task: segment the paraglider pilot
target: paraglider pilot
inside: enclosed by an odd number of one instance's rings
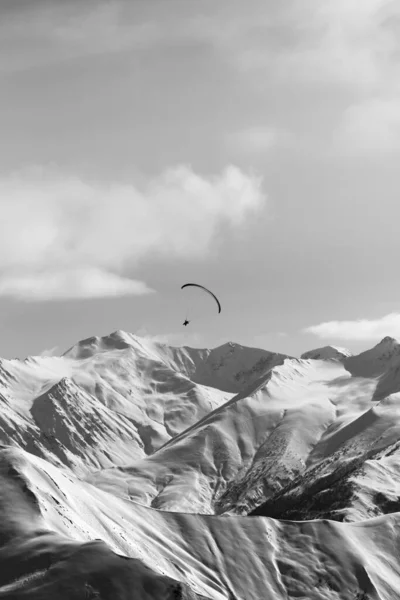
[[[190,323],[189,322],[186,318],[185,321],[183,323],[184,326],[186,326]]]

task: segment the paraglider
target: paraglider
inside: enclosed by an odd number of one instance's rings
[[[221,311],[221,305],[216,295],[207,288],[199,284],[193,283],[187,283],[181,286],[182,291],[185,288],[191,287],[198,288],[201,292],[202,293],[206,292],[205,293],[211,296],[211,298],[215,301],[218,311],[218,315]],[[189,321],[187,314],[183,323],[183,326],[186,326],[191,322]]]

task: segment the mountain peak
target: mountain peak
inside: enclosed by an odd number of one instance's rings
[[[328,345],[323,347],[311,350],[306,352],[301,355],[301,359],[306,360],[310,359],[319,360],[337,360],[341,361],[351,356],[352,354],[348,349],[330,345]]]
[[[359,354],[359,355],[348,358],[345,363],[346,369],[354,376],[370,376],[375,377],[382,374],[398,364],[400,353],[400,342],[391,336],[386,336],[377,344],[372,348]]]
[[[394,338],[390,336],[385,336],[379,343],[377,346],[383,346],[381,345],[390,346],[397,346],[399,345],[399,341]]]

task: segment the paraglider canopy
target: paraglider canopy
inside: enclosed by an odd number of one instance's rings
[[[218,307],[218,313],[222,312],[221,311],[221,307],[220,303],[218,299],[210,290],[203,286],[195,283],[186,283],[180,288],[183,289],[187,287],[196,287],[200,288],[212,296],[216,302]]]
[[[213,302],[216,306],[218,314],[221,312],[221,305],[219,300],[216,295],[207,288],[199,284],[193,283],[187,283],[183,285],[182,284],[181,289],[188,288],[194,288],[194,291],[198,288],[199,295],[201,298],[204,294],[206,296],[210,296],[212,303],[210,303],[211,309]],[[185,320],[183,324],[185,327],[189,324],[188,316],[192,317],[195,311],[199,316],[203,313],[204,308],[201,302],[199,306],[198,304],[196,311],[195,306],[197,302],[197,292],[195,293],[196,298],[191,298],[187,307]],[[204,303],[204,297],[203,300]],[[208,304],[208,302],[205,303]]]

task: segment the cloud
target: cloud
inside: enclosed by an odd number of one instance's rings
[[[170,334],[154,334],[149,331],[146,327],[143,326],[134,331],[134,335],[141,338],[159,343],[166,344],[168,343],[168,335]]]
[[[125,295],[140,295],[149,293],[153,291],[143,282],[130,279],[93,267],[62,271],[52,271],[40,273],[17,275],[6,275],[0,279],[0,296],[8,296],[23,300],[39,301],[50,300],[58,300],[124,296]]]
[[[398,54],[400,46],[399,26],[400,8],[398,3],[385,0],[337,0],[333,2],[322,2],[318,0],[291,0],[265,9],[265,3],[253,1],[254,9],[248,12],[237,27],[230,26],[231,35],[222,37],[221,44],[225,44],[241,68],[248,71],[263,69],[282,80],[305,81],[316,83],[344,83],[353,86],[372,86],[388,79],[394,71],[398,72]]]
[[[398,69],[398,58],[397,53],[399,48],[398,33],[392,25],[400,16],[400,8],[397,3],[384,0],[337,0],[331,3],[315,0],[297,1],[293,3],[292,21],[299,34],[299,42],[293,53],[287,57],[286,67],[291,75],[323,82],[342,82],[353,85],[373,85],[381,82],[388,74],[388,70]]]
[[[371,98],[350,107],[346,110],[335,138],[335,144],[340,150],[350,154],[364,155],[385,153],[400,150],[400,95],[395,97],[381,98]]]
[[[61,356],[61,351],[59,347],[57,346],[54,347],[49,349],[46,349],[39,353],[39,356],[42,357],[57,357]]]
[[[240,230],[250,217],[257,214],[265,205],[261,178],[246,174],[234,166],[227,167],[220,175],[208,177],[197,175],[189,166],[178,166],[167,170],[158,177],[144,184],[96,184],[63,174],[54,169],[37,168],[15,173],[0,180],[0,196],[2,200],[2,213],[0,221],[0,294],[24,299],[103,297],[112,295],[141,294],[150,292],[147,286],[126,276],[126,272],[138,266],[143,259],[150,256],[161,261],[183,259],[202,260],[208,257],[223,224],[235,231]]]
[[[151,47],[164,42],[166,37],[165,28],[160,17],[149,17],[140,5],[133,6],[123,0],[87,0],[83,3],[73,0],[64,3],[45,0],[38,0],[33,7],[30,2],[19,6],[15,3],[7,11],[1,9],[0,36],[0,71],[11,72],[39,67],[81,57],[98,55]],[[27,21],[31,25],[26,28]]]
[[[0,26],[0,69],[13,70],[83,56],[168,45],[175,43],[208,47],[229,60],[242,71],[266,71],[279,79],[291,80],[298,79],[316,82],[345,82],[352,85],[368,85],[380,83],[398,68],[398,53],[400,45],[399,25],[400,5],[386,0],[336,0],[332,2],[317,0],[289,0],[279,3],[268,0],[250,0],[245,4],[236,0],[222,0],[218,3],[204,2],[200,10],[192,3],[184,3],[172,0],[165,7],[163,2],[158,2],[154,11],[154,3],[98,0],[59,2],[39,0],[32,6],[28,3],[3,11]]]
[[[386,336],[396,337],[400,337],[400,313],[391,313],[381,318],[373,320],[366,319],[350,321],[334,321],[326,322],[303,329],[303,333],[310,333],[318,337],[323,339],[354,340],[358,341],[371,340],[379,340]]]
[[[350,155],[354,155],[389,152],[400,148],[400,90],[398,84],[400,80],[400,3],[386,0],[336,0],[332,2],[322,2],[318,0],[290,0],[261,9],[261,3],[254,0],[252,11],[233,27],[234,17],[228,20],[227,33],[221,38],[220,45],[244,72],[252,74],[259,81],[273,82],[277,85],[301,85],[300,92],[307,85],[315,92],[317,87],[335,90],[331,103],[342,103],[348,93],[356,94],[359,100],[346,108],[333,135],[333,151]],[[260,145],[262,150],[272,143],[272,137],[255,134],[253,139],[250,131],[248,138],[248,147]],[[242,141],[246,148],[246,136]]]
[[[276,147],[286,143],[289,141],[289,137],[287,133],[276,129],[272,127],[251,127],[236,132],[228,136],[227,142],[228,146],[233,148],[238,151],[253,154],[265,153]]]
[[[163,334],[152,334],[144,327],[143,327],[135,331],[134,335],[153,342],[174,346],[191,346],[198,347],[203,344],[201,335],[197,333],[191,333],[186,331],[183,333],[172,332]]]

